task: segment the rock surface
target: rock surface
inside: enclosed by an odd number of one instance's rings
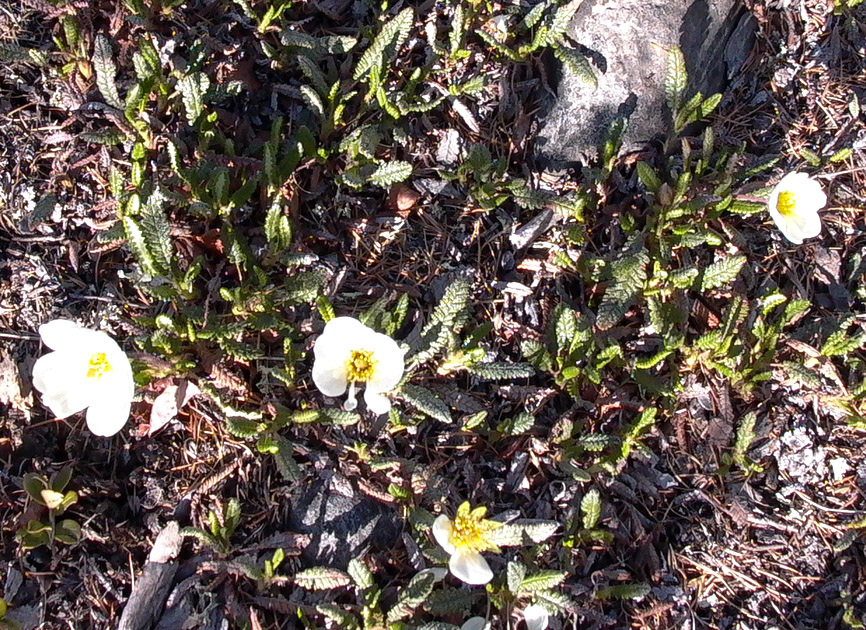
[[[671,113],[666,105],[663,86],[667,65],[667,51],[676,44],[683,52],[689,77],[687,98],[699,90],[706,96],[721,91],[727,81],[736,74],[753,47],[755,22],[751,14],[744,13],[739,0],[584,0],[574,17],[568,33],[573,42],[578,43],[593,65],[598,81],[597,89],[564,68],[557,88],[558,97],[543,121],[536,147],[537,155],[555,161],[581,161],[594,156],[611,122],[621,114],[629,117],[622,150],[628,152],[670,129]]]
[[[292,531],[310,536],[310,543],[302,552],[302,560],[311,566],[329,566],[345,569],[351,559],[357,557],[369,546],[384,548],[392,545],[399,537],[400,529],[397,516],[393,509],[381,502],[352,491],[345,480],[336,476],[334,480],[318,479],[299,493],[292,502],[289,526]]]

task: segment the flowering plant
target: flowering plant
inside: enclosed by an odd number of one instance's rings
[[[768,200],[768,210],[775,223],[784,236],[793,243],[800,244],[807,238],[817,236],[821,230],[821,222],[817,211],[826,205],[827,199],[819,183],[804,173],[793,172],[784,176],[774,188]]]
[[[491,541],[490,534],[502,525],[499,523],[485,519],[486,507],[478,507],[473,510],[468,502],[464,502],[458,509],[454,519],[450,519],[444,514],[438,516],[434,522],[432,532],[438,544],[450,555],[449,568],[452,574],[467,584],[478,585],[487,584],[493,577],[493,573],[481,553],[487,551],[500,552],[499,547]]]
[[[392,404],[384,394],[394,388],[401,380],[404,370],[404,352],[391,337],[377,332],[351,317],[338,317],[329,321],[315,343],[312,377],[317,388],[326,396],[340,396],[348,390],[345,408],[350,411],[357,407],[356,386],[361,383],[365,386],[364,399],[369,409],[377,414],[389,413]]]
[[[87,408],[87,426],[94,435],[109,436],[116,434],[128,420],[134,389],[133,373],[128,358],[115,341],[104,332],[84,328],[69,320],[57,319],[41,325],[38,330],[43,343],[53,351],[39,358],[33,368],[33,385],[42,395],[43,402],[57,418],[65,418]]]

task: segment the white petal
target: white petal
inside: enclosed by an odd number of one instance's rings
[[[378,415],[389,413],[392,405],[390,399],[384,395],[373,392],[368,387],[365,391],[364,398],[368,409]]]
[[[479,617],[478,616],[469,618],[461,627],[461,630],[484,630],[487,626],[487,620],[483,617]]]
[[[85,329],[81,328],[78,324],[72,321],[64,319],[55,319],[39,326],[39,333],[43,343],[49,348],[56,350],[78,343],[78,334]]]
[[[450,537],[452,529],[452,521],[444,514],[440,514],[435,520],[432,527],[432,532],[435,540],[447,553],[451,554],[455,553],[456,549],[450,541]]]
[[[121,393],[114,394],[104,393],[92,401],[88,409],[86,417],[89,430],[94,434],[100,436],[112,436],[121,430],[129,418],[131,403],[131,396],[121,395]]]
[[[334,361],[333,356],[321,359],[317,357],[314,362],[312,373],[312,378],[315,385],[324,395],[333,397],[342,395],[346,391],[347,385],[347,372],[345,364],[345,359],[342,361]]]
[[[465,583],[472,585],[482,585],[486,584],[492,580],[493,574],[487,562],[480,553],[457,550],[451,557],[449,563],[449,568],[453,575]]]
[[[360,347],[356,344],[368,340],[366,339],[375,332],[362,324],[357,319],[349,317],[337,317],[327,323],[322,333],[316,340],[314,346],[314,353],[316,361],[324,359],[330,362],[344,362],[349,356],[351,350]]]
[[[544,630],[547,628],[549,621],[549,614],[545,608],[537,604],[533,604],[526,607],[523,612],[527,630]]]
[[[377,362],[372,378],[367,383],[367,388],[376,394],[390,391],[399,383],[403,375],[405,364],[405,353],[392,338],[380,333],[375,333],[370,339],[371,346],[365,348],[373,353],[373,357]]]
[[[94,389],[86,378],[87,359],[74,352],[61,351],[49,353],[39,358],[33,368],[32,376],[34,387],[42,393],[43,402],[57,418],[65,418],[82,410],[89,405],[94,393]]]

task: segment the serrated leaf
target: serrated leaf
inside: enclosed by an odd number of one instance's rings
[[[105,100],[109,105],[118,109],[123,109],[123,103],[119,96],[115,80],[117,71],[114,61],[114,54],[109,40],[104,35],[97,35],[94,41],[94,49],[92,61],[96,76],[97,87]]]
[[[152,256],[147,246],[141,227],[129,216],[123,216],[123,224],[126,234],[126,239],[135,258],[145,271],[152,275],[158,275],[158,271],[155,264]]]
[[[526,572],[526,568],[522,563],[515,561],[510,561],[507,566],[507,582],[508,590],[512,593],[516,593],[519,589],[525,577]]]
[[[461,588],[454,588],[446,586],[431,593],[424,605],[425,610],[438,617],[441,617],[457,613],[462,613],[465,615],[471,608],[476,598],[472,590]]]
[[[414,10],[410,7],[403,10],[383,26],[371,45],[362,56],[355,68],[353,79],[358,81],[375,66],[384,65],[386,52],[389,48],[394,51],[398,50],[406,39],[414,22]]]
[[[397,396],[412,406],[430,417],[445,423],[451,423],[452,419],[449,407],[438,397],[432,392],[424,387],[407,383],[401,389],[396,392]]]
[[[324,567],[313,567],[299,572],[293,578],[296,584],[304,588],[312,590],[325,590],[343,587],[349,585],[352,581],[351,577],[346,573],[336,569]]]
[[[336,624],[336,627],[347,630],[352,630],[359,627],[358,619],[351,613],[333,604],[317,604],[316,610],[323,615]]]
[[[629,247],[610,266],[611,281],[599,306],[596,324],[601,330],[607,330],[619,322],[625,315],[629,308],[634,305],[642,292],[647,275],[647,266],[649,262],[649,258],[642,241],[638,240]]]
[[[432,591],[435,583],[435,576],[429,572],[422,572],[415,575],[410,582],[407,587],[400,592],[396,604],[389,610],[386,619],[388,624],[392,624],[404,619],[411,617],[417,607],[423,604]]]
[[[664,92],[668,106],[673,113],[678,113],[682,104],[682,100],[687,84],[688,79],[685,61],[682,51],[678,46],[674,46],[668,51],[667,58],[667,67],[664,79]]]
[[[225,420],[226,429],[234,436],[242,438],[248,438],[258,435],[262,429],[262,424],[246,418],[228,416]]]
[[[600,494],[598,490],[593,488],[585,494],[581,501],[581,506],[582,520],[584,529],[593,529],[596,525],[600,517],[602,504]]]
[[[507,380],[525,378],[533,376],[535,371],[531,365],[523,363],[507,363],[495,362],[477,364],[468,368],[468,372],[484,380]]]
[[[586,57],[579,51],[566,46],[559,46],[554,49],[554,56],[561,61],[570,71],[574,76],[594,90],[598,87],[598,81],[594,71]]]
[[[704,291],[717,288],[733,281],[737,276],[748,259],[742,255],[735,255],[724,259],[710,265],[704,271],[701,283],[701,289]]]
[[[497,426],[497,430],[502,433],[508,435],[520,435],[525,433],[533,427],[535,422],[535,417],[529,413],[524,412],[516,415],[501,422]]]
[[[533,596],[537,603],[541,604],[547,609],[549,613],[554,614],[564,612],[575,614],[578,612],[578,606],[571,598],[564,594],[557,591],[552,591],[546,590],[534,592]]]
[[[199,72],[194,72],[177,80],[177,88],[180,93],[184,107],[187,121],[193,127],[204,109],[204,97],[210,85],[210,81],[206,74]]]
[[[539,591],[549,590],[558,586],[564,582],[569,573],[563,571],[547,570],[527,577],[520,583],[519,591],[525,593],[533,593]]]
[[[359,558],[353,558],[348,565],[348,572],[357,587],[363,590],[371,588],[375,586],[375,582],[372,574],[364,562]]]
[[[216,551],[221,550],[221,544],[213,534],[200,528],[192,527],[185,527],[180,530],[179,535],[186,537],[192,537],[197,539],[201,543]]]
[[[274,198],[269,207],[266,215],[265,226],[265,233],[269,246],[273,252],[278,252],[283,251],[291,245],[292,233],[291,226],[288,218],[283,211],[282,197],[278,193]]]
[[[154,269],[160,274],[167,275],[171,269],[172,247],[169,222],[163,210],[163,202],[164,198],[161,192],[155,191],[148,199],[141,210],[140,223],[142,235],[153,262]]]
[[[298,88],[304,102],[318,117],[323,119],[325,116],[325,108],[320,96],[313,88],[307,85],[302,85]]]
[[[399,160],[394,160],[381,163],[369,177],[370,183],[383,187],[386,187],[404,181],[411,176],[413,170],[412,165],[407,162]]]

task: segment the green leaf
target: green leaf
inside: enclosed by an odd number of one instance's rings
[[[748,259],[742,255],[735,255],[724,259],[710,265],[704,271],[701,283],[701,289],[704,291],[717,288],[733,281],[737,276]]]
[[[364,562],[359,558],[353,558],[349,563],[348,568],[348,572],[357,587],[363,590],[369,589],[375,586],[373,575],[369,570]]]
[[[120,97],[115,83],[116,67],[114,63],[114,55],[111,44],[107,38],[100,34],[94,39],[94,49],[92,61],[96,76],[96,84],[106,103],[118,109],[123,109],[123,103]]]
[[[228,416],[225,420],[226,429],[233,435],[237,437],[246,438],[252,437],[258,435],[263,429],[262,423],[240,417],[234,417]]]
[[[566,67],[570,70],[573,75],[594,90],[598,87],[598,81],[595,72],[586,57],[579,51],[566,46],[559,46],[554,49],[554,55]]]
[[[413,171],[412,165],[407,162],[399,160],[395,160],[379,164],[375,171],[369,177],[370,183],[382,187],[386,187],[403,181],[410,177]]]
[[[738,200],[733,200],[727,208],[728,211],[732,213],[746,216],[759,213],[766,210],[766,203]]]
[[[648,164],[642,161],[638,161],[636,165],[638,175],[641,181],[647,189],[654,193],[657,193],[661,187],[661,181],[655,170]]]
[[[325,108],[320,96],[313,88],[307,85],[300,85],[299,91],[305,104],[320,118],[325,118]]]
[[[283,210],[282,196],[278,193],[274,198],[267,211],[265,223],[265,233],[269,246],[273,252],[278,252],[283,251],[291,245],[292,235],[292,230],[288,218]]]
[[[533,593],[539,591],[548,590],[556,587],[563,583],[568,576],[567,572],[561,571],[550,570],[544,571],[525,578],[520,584],[519,591],[526,593]]]
[[[72,545],[76,544],[81,540],[82,532],[80,525],[74,521],[69,519],[65,519],[55,524],[54,535],[56,540],[65,544]]]
[[[147,273],[154,275],[158,275],[159,273],[145,240],[141,227],[129,216],[123,216],[123,223],[127,241],[134,256],[137,261]]]
[[[389,611],[386,618],[388,624],[392,624],[412,616],[416,608],[422,604],[431,593],[435,584],[435,576],[430,572],[421,572],[414,576],[407,587],[400,592],[397,602]]]
[[[526,568],[522,563],[514,561],[509,561],[507,568],[507,582],[508,590],[512,593],[517,593],[525,577],[526,572]]]
[[[193,127],[204,109],[204,96],[210,86],[210,81],[206,74],[202,72],[193,72],[177,81],[177,88],[180,93],[185,110],[187,121]]]
[[[359,621],[353,614],[333,604],[318,604],[315,609],[321,614],[336,624],[337,628],[348,630],[353,630],[359,627]]]
[[[582,520],[584,529],[593,529],[597,524],[600,517],[602,504],[599,491],[593,488],[585,494],[581,501]]]
[[[497,425],[497,430],[502,433],[508,435],[520,435],[525,433],[533,427],[535,422],[535,417],[529,413],[523,412],[505,420]]]
[[[534,375],[535,371],[531,365],[522,363],[509,363],[495,362],[477,364],[468,368],[468,372],[484,380],[509,380],[530,377]]]
[[[409,404],[430,417],[445,423],[451,423],[452,421],[450,410],[446,404],[430,390],[420,386],[408,383],[403,385],[401,389],[396,392],[396,395]]]
[[[414,21],[414,10],[410,7],[404,9],[396,16],[386,23],[369,48],[365,51],[355,68],[353,79],[358,81],[375,66],[382,66],[386,61],[385,56],[389,50],[396,52],[407,38]]]
[[[635,239],[610,266],[611,282],[605,292],[598,310],[596,325],[602,330],[607,330],[619,322],[625,315],[629,308],[636,303],[642,291],[647,275],[648,255],[641,239]]]
[[[667,68],[664,80],[664,90],[667,103],[669,108],[674,114],[678,113],[682,104],[682,100],[687,84],[688,79],[685,61],[682,51],[678,46],[674,46],[668,51],[667,58]]]
[[[162,275],[168,275],[171,269],[172,251],[172,245],[169,222],[163,210],[164,196],[159,190],[149,196],[147,203],[142,207],[140,222],[143,238],[152,261],[155,270]]]
[[[343,587],[351,584],[352,580],[350,576],[346,573],[333,568],[321,567],[313,567],[299,572],[294,577],[295,583],[304,588],[311,590],[325,590]]]

